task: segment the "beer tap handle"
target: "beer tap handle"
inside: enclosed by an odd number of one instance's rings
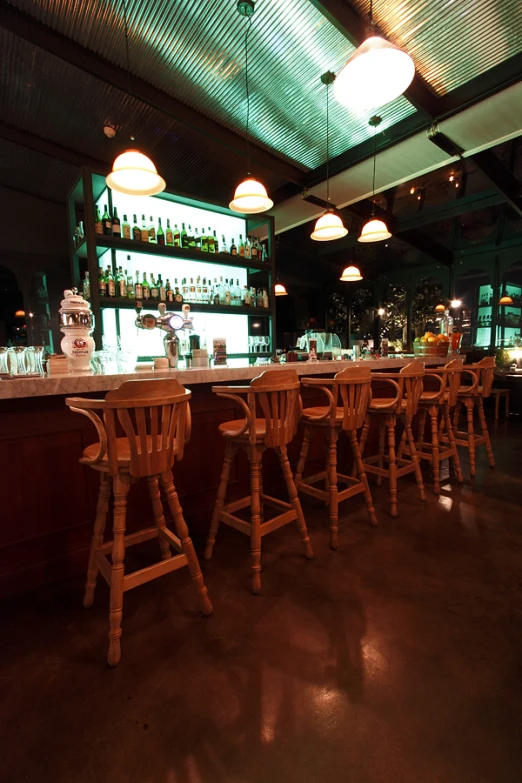
[[[158,305],[158,310],[160,314],[161,317],[165,316],[166,309],[166,305],[164,302],[160,302]]]

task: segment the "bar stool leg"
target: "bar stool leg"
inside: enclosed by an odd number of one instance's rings
[[[330,545],[333,550],[338,549],[338,491],[337,468],[337,447],[338,433],[334,428],[330,428],[328,435],[328,454],[327,469],[329,492],[329,516],[330,538]]]
[[[216,537],[220,522],[220,514],[223,508],[232,464],[236,449],[231,441],[227,441],[225,449],[225,455],[216,499],[204,556],[206,560],[211,559]]]
[[[477,400],[479,417],[480,422],[481,426],[482,434],[485,440],[485,446],[489,464],[491,468],[495,467],[495,463],[488,429],[484,411],[483,403],[483,399],[480,395]]]
[[[427,409],[423,407],[420,411],[419,420],[419,425],[417,441],[417,451],[421,451],[423,447],[423,444],[425,436],[425,430],[427,414]]]
[[[388,445],[389,465],[388,463],[389,477],[390,505],[390,512],[392,517],[397,517],[397,469],[395,449],[395,416],[386,416],[386,423],[388,434]]]
[[[298,488],[302,480],[303,474],[311,440],[311,428],[305,426],[303,440],[295,476],[295,483]]]
[[[406,427],[405,427],[402,434],[401,439],[401,440],[397,454],[397,459],[401,459],[403,458],[404,450],[407,446],[408,442]]]
[[[409,448],[410,458],[414,465],[414,469],[416,480],[420,493],[420,497],[422,501],[426,500],[425,490],[423,480],[420,462],[416,449],[412,429],[412,422],[411,417],[407,417],[405,422],[404,437],[406,438]]]
[[[385,438],[385,426],[383,422],[379,422],[379,434],[378,457],[378,467],[382,469],[384,465]],[[376,477],[376,483],[379,487],[382,483],[382,476],[378,475]]]
[[[294,480],[292,474],[290,465],[287,454],[287,445],[281,447],[277,450],[284,477],[290,502],[296,514],[296,520],[301,536],[301,540],[304,545],[305,551],[305,556],[309,559],[313,558],[313,551],[304,516]]]
[[[197,556],[183,514],[177,491],[174,484],[172,471],[169,470],[161,474],[160,481],[172,516],[174,520],[176,531],[181,542],[183,553],[186,555],[189,572],[198,594],[201,610],[204,616],[212,614],[212,605],[208,597],[206,588]]]
[[[458,430],[458,425],[460,413],[461,405],[462,404],[460,400],[458,400],[455,406],[453,418],[453,426],[454,430]]]
[[[367,507],[370,524],[372,526],[377,526],[378,524],[371,494],[360,450],[355,431],[349,432],[349,437],[359,480],[363,485],[363,492]]]
[[[453,451],[453,455],[451,458],[455,471],[457,480],[459,483],[463,483],[463,477],[458,452],[458,448],[456,443],[452,425],[449,407],[445,404],[443,411],[443,418],[445,422],[448,440],[451,448]]]
[[[148,487],[153,509],[154,519],[159,532],[166,529],[166,525],[157,476],[148,476],[147,481]],[[159,535],[159,544],[162,557],[163,560],[169,559],[172,555],[168,540]]]
[[[121,627],[123,608],[124,578],[125,535],[126,519],[127,497],[130,486],[130,476],[126,474],[118,474],[113,478],[114,508],[112,557],[111,580],[110,588],[109,639],[108,664],[115,667],[121,659],[121,649],[120,640],[122,632]]]
[[[362,429],[360,439],[358,444],[361,457],[362,459],[364,452],[365,448],[368,437],[370,426],[370,417],[367,413]],[[356,464],[353,465],[351,476],[354,477],[357,475],[357,468]]]
[[[432,448],[432,463],[434,483],[434,490],[435,494],[440,494],[440,457],[438,427],[438,407],[433,405],[429,409],[431,424]]]
[[[500,399],[500,395],[495,395],[495,420],[497,421],[499,418],[499,409]]]
[[[330,481],[328,468],[329,448],[329,434],[330,430],[326,428],[325,433],[324,455],[325,465],[325,493],[327,493],[324,500],[324,506],[328,509],[330,502]]]
[[[86,608],[92,607],[94,599],[94,594],[99,570],[96,564],[96,554],[102,547],[111,490],[111,478],[109,474],[105,472],[101,472],[100,477],[100,486],[97,504],[93,535],[91,541],[83,605]]]
[[[261,454],[254,446],[250,455],[251,509],[251,545],[252,567],[252,593],[259,594],[261,590],[261,528],[260,505],[260,476]]]
[[[473,398],[466,398],[465,403],[467,411],[468,439],[468,447],[470,466],[470,476],[476,476],[475,457],[475,448],[474,429],[473,412],[474,402]]]

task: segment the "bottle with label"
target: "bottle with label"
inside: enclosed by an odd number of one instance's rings
[[[200,237],[198,229],[196,227],[195,231],[194,240],[194,246],[197,250],[201,251],[201,237]]]
[[[102,220],[103,234],[107,236],[112,235],[112,221],[110,216],[106,204],[104,207],[104,212],[102,216]]]
[[[138,270],[135,273],[135,277],[136,279],[134,292],[136,300],[142,300],[143,298],[143,287],[140,281],[140,274]]]
[[[185,303],[188,299],[189,289],[186,278],[182,278],[182,298]]]
[[[196,289],[193,278],[191,276],[190,280],[189,289],[189,300],[187,300],[191,303],[194,303],[196,299]]]
[[[224,253],[228,254],[229,252],[229,250],[226,243],[225,235],[223,233],[222,238],[220,252],[220,253]]]
[[[167,278],[165,285],[166,296],[167,302],[172,303],[173,303],[174,299],[174,292],[170,284],[169,278],[168,280]]]
[[[175,279],[174,300],[177,304],[181,304],[183,301],[183,296],[177,284],[177,279]]]
[[[239,235],[239,240],[238,253],[240,257],[244,257],[245,253],[245,249],[242,237],[242,234]]]
[[[213,304],[215,305],[219,305],[220,303],[220,290],[217,281],[216,277],[214,280],[213,291]]]
[[[208,252],[209,250],[208,237],[205,233],[205,229],[203,228],[202,228],[201,241],[201,251],[204,252]]]
[[[107,289],[107,296],[112,297],[116,297],[116,283],[111,269],[109,267],[106,279]]]
[[[149,231],[148,226],[145,219],[145,215],[143,214],[142,213],[141,235],[141,241],[146,242],[150,241],[149,240]]]
[[[121,265],[118,270],[117,284],[117,288],[118,296],[122,298],[126,298],[127,294],[127,272],[124,273]]]
[[[225,279],[225,305],[230,305],[231,303],[231,295],[229,283],[228,279]]]
[[[257,307],[263,308],[263,293],[262,289],[257,289]]]
[[[170,225],[170,219],[167,219],[167,226],[165,232],[165,237],[166,245],[173,246],[174,244],[174,236],[173,231]]]
[[[137,222],[137,216],[135,213],[133,216],[132,235],[132,239],[135,241],[141,241],[141,230]]]
[[[235,294],[235,305],[239,307],[242,303],[241,298],[242,300],[242,289],[239,283],[239,279],[236,279]]]
[[[235,239],[233,238],[232,237],[232,242],[230,248],[230,254],[234,256],[237,256],[237,247],[235,243]]]
[[[128,299],[135,299],[135,289],[131,273],[127,274],[126,287],[126,295]],[[130,262],[130,256],[127,256],[127,261]]]
[[[153,220],[153,216],[150,216],[150,219],[148,229],[148,241],[151,243],[156,243],[157,239],[156,238],[156,231]]]
[[[143,274],[142,284],[143,296],[144,301],[145,300],[149,300],[151,297],[151,293],[149,284],[147,280],[147,274],[145,271]]]
[[[246,237],[244,247],[244,257],[247,258],[251,258],[251,243],[249,237]]]
[[[242,295],[242,305],[246,306],[250,306],[251,304],[250,292],[247,285],[246,284],[243,288]]]
[[[213,231],[214,249],[213,253],[218,254],[219,252],[219,242],[217,237],[216,230]]]
[[[131,237],[131,227],[129,221],[128,223],[127,215],[124,214],[123,218],[123,222],[121,226],[121,230],[122,236],[125,239],[130,239]]]
[[[252,260],[253,259],[257,260],[258,256],[257,240],[254,236],[252,239],[250,250]]]
[[[210,254],[215,252],[214,243],[214,237],[212,233],[210,226],[208,229],[207,240],[207,250]]]
[[[265,308],[267,308],[269,307],[269,303],[268,294],[266,288],[263,288],[263,302],[262,306]]]
[[[114,207],[112,221],[112,235],[118,238],[121,238],[121,225],[120,220],[118,216],[116,207]]]
[[[157,283],[159,291],[159,299],[164,302],[167,300],[167,296],[165,284],[163,283],[161,274],[159,274],[158,277],[158,281]]]
[[[187,233],[187,237],[188,247],[191,248],[195,248],[195,238],[190,224],[189,223]]]
[[[85,270],[85,274],[83,282],[83,298],[87,300],[91,299],[90,298],[90,287],[89,272]]]
[[[158,285],[155,280],[154,276],[151,272],[150,293],[150,298],[154,300],[158,300],[159,298],[159,289]]]
[[[161,218],[158,218],[157,240],[157,244],[160,245],[164,246],[165,244],[165,236],[164,231],[162,227],[161,220]]]
[[[178,228],[176,223],[174,234],[174,243],[176,247],[180,247],[184,248],[188,247],[188,238],[187,233],[185,227],[185,223],[182,223],[182,229],[179,234]],[[178,244],[175,243],[178,241]]]
[[[196,283],[195,300],[198,304],[202,302],[202,292],[201,277],[197,275]]]
[[[107,283],[103,269],[100,266],[99,268],[98,285],[100,297],[106,297],[107,293]]]
[[[100,213],[98,206],[96,206],[95,211],[95,233],[98,234],[103,234],[103,225]]]

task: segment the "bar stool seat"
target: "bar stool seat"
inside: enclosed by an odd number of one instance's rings
[[[329,426],[329,420],[328,418],[329,406],[316,406],[303,409],[302,419],[305,423],[311,421],[318,426]],[[337,423],[342,423],[344,412],[342,407],[337,407],[335,413],[335,419]]]
[[[489,397],[491,393],[495,366],[495,357],[486,357],[476,364],[464,366],[463,373],[472,379],[469,386],[459,386],[453,421],[456,444],[468,448],[471,477],[476,475],[475,455],[477,446],[484,445],[490,468],[496,467],[484,411],[483,399]],[[467,431],[458,431],[457,427],[461,405],[466,407],[467,419]],[[476,406],[482,434],[476,434],[474,427],[474,412]]]
[[[219,526],[221,521],[250,537],[252,562],[252,592],[257,595],[261,589],[261,540],[263,536],[291,522],[296,520],[307,559],[314,556],[303,513],[287,455],[287,444],[295,437],[302,410],[299,379],[295,371],[285,369],[268,371],[253,379],[249,386],[216,386],[211,390],[219,396],[231,399],[241,407],[245,417],[220,424],[219,429],[226,442],[224,461],[205,552],[205,559],[211,559]],[[278,455],[289,498],[288,503],[263,492],[262,481],[262,455],[268,449],[273,449]],[[250,495],[225,504],[226,493],[233,460],[241,448],[246,452],[250,469]],[[274,507],[279,513],[265,522],[264,518],[264,505]],[[250,508],[250,521],[244,520],[234,512]]]
[[[93,604],[98,572],[110,586],[109,636],[108,663],[114,667],[120,660],[124,592],[187,565],[196,589],[202,613],[206,616],[213,611],[173,480],[172,468],[175,460],[180,460],[190,436],[190,392],[175,380],[126,381],[117,389],[108,393],[103,400],[80,398],[67,398],[66,403],[71,410],[89,418],[96,428],[100,441],[85,448],[80,462],[100,472],[100,488],[89,557],[83,604],[87,608]],[[142,478],[147,480],[154,518],[154,526],[125,535],[127,500],[130,484]],[[132,573],[125,573],[125,548],[158,537],[162,560]],[[103,541],[111,490],[114,494],[113,541]],[[160,490],[164,493],[176,529],[176,535],[167,528]],[[117,437],[118,425],[125,433],[125,437]],[[96,411],[103,412],[103,422]],[[178,553],[172,556],[171,547]]]

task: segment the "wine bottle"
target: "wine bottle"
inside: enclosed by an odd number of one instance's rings
[[[122,237],[125,239],[130,239],[131,237],[131,227],[129,221],[128,223],[127,215],[124,214],[123,218],[123,222],[121,227],[122,233]]]
[[[217,254],[219,253],[219,242],[217,237],[216,230],[213,231],[214,247],[214,253]]]
[[[167,302],[172,303],[173,303],[174,299],[174,292],[170,284],[170,280],[168,278],[165,285],[166,295]]]
[[[188,247],[191,248],[195,248],[195,238],[190,225],[189,223],[187,233]]]
[[[166,289],[166,288],[162,280],[162,277],[160,273],[158,276],[158,283],[157,283],[159,291],[159,299],[164,302],[167,300]]]
[[[120,220],[117,214],[117,209],[118,208],[114,207],[112,221],[112,234],[116,237],[121,238],[121,225]]]
[[[98,234],[103,234],[103,225],[98,206],[96,206],[95,211],[95,233]]]
[[[243,241],[242,236],[242,234],[239,235],[239,240],[238,253],[240,257],[244,257],[245,250]]]
[[[126,295],[128,299],[135,299],[135,292],[133,280],[131,273],[127,274],[126,287]],[[127,257],[128,267],[130,269],[130,263],[131,259],[129,254]]]
[[[167,219],[167,226],[165,232],[166,245],[174,246],[174,236],[172,228],[170,226],[170,219]]]
[[[187,232],[185,228],[185,223],[182,223],[182,228],[180,237],[181,243],[180,247],[184,248],[188,248],[189,246],[189,238]]]
[[[207,250],[210,254],[215,252],[214,245],[214,236],[213,236],[211,228],[209,226],[208,230],[207,241]]]
[[[100,297],[106,297],[107,293],[107,284],[104,273],[103,269],[99,267],[98,285],[99,293]]]
[[[143,274],[142,286],[143,294],[143,299],[148,301],[151,297],[151,293],[149,284],[147,280],[147,275],[145,271]]]
[[[150,219],[148,231],[148,241],[151,243],[156,243],[156,230],[153,222],[153,218],[154,217],[150,216]]]
[[[250,248],[251,257],[252,259],[256,259],[258,258],[258,254],[257,241],[255,238],[252,238],[251,249]]]
[[[135,289],[134,291],[136,300],[142,300],[143,298],[143,287],[140,281],[138,269],[135,273],[136,281],[135,285]]]
[[[118,270],[117,285],[118,296],[122,298],[126,298],[127,292],[127,288],[126,279],[127,275],[126,270],[124,274],[122,267],[120,266]]]
[[[149,232],[147,224],[145,219],[145,215],[143,213],[142,215],[141,236],[141,241],[146,242],[150,241],[149,240]]]
[[[208,252],[209,248],[208,241],[208,237],[205,233],[205,229],[203,228],[202,227],[201,242],[201,251],[204,252]]]
[[[197,227],[195,230],[194,241],[194,245],[195,249],[201,251],[201,238],[199,234]]]
[[[108,236],[112,235],[112,222],[106,204],[104,207],[104,212],[102,216],[103,234]]]
[[[232,242],[230,248],[230,254],[234,256],[237,256],[237,246],[236,246],[234,238],[232,238]]]
[[[251,258],[251,243],[249,237],[245,237],[244,252],[244,257],[247,258]]]
[[[137,216],[135,213],[133,216],[132,239],[135,241],[141,241],[141,230],[137,222]]]
[[[114,277],[111,269],[109,268],[106,281],[107,285],[107,295],[110,297],[116,297],[116,285]]]
[[[175,224],[175,227],[173,233],[173,243],[175,247],[180,247],[182,246],[181,235],[177,224]]]
[[[159,289],[158,285],[155,280],[154,276],[151,272],[150,294],[150,298],[154,300],[158,300],[159,298]]]
[[[158,218],[157,240],[157,244],[163,246],[165,245],[165,236],[164,231],[161,224],[161,218]]]

